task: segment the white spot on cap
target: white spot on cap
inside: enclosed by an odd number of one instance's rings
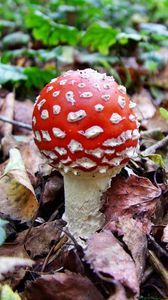
[[[80,120],[84,118],[84,116],[85,118],[87,114],[86,114],[85,110],[78,110],[80,111],[72,112],[68,113],[67,120],[70,122],[75,122]]]
[[[49,82],[52,83],[56,82],[58,78],[54,78]]]
[[[36,101],[38,101],[40,97],[40,95],[39,95],[36,97]]]
[[[46,99],[42,99],[37,105],[39,111],[40,110],[42,106],[43,106],[46,101]]]
[[[111,166],[111,165],[115,165],[116,166],[120,165],[120,164],[123,159],[124,158],[121,158],[117,157],[119,158],[114,158],[110,160],[108,160],[105,156],[102,160],[102,163],[106,163]]]
[[[75,162],[76,165],[82,167],[86,169],[90,169],[96,166],[97,165],[96,162],[95,162],[90,159],[86,157],[84,157],[80,159],[77,159]]]
[[[128,140],[131,139],[132,139],[132,130],[127,130],[121,133],[123,134],[120,135],[120,139],[124,142],[123,143]]]
[[[107,172],[108,168],[109,167],[103,166],[98,168],[99,172],[99,173],[104,174]]]
[[[125,98],[124,97],[119,95],[118,98],[118,103],[122,109],[124,109],[126,102]]]
[[[110,85],[108,84],[104,84],[103,87],[105,89],[110,89]]]
[[[94,83],[93,86],[94,87],[99,91],[101,91],[100,85],[98,83]]]
[[[76,101],[75,102],[74,95],[73,91],[68,91],[65,95],[66,100],[72,104],[73,105],[74,105]]]
[[[121,93],[126,94],[126,87],[122,85],[120,85],[119,84],[118,89]]]
[[[42,131],[42,136],[44,140],[48,142],[51,141],[51,138],[48,132],[49,131],[46,131],[42,130],[41,133]]]
[[[101,134],[101,132],[102,134],[104,130],[99,126],[93,126],[84,131],[78,131],[79,133],[83,135],[87,138],[90,139],[90,138],[94,138]]]
[[[34,134],[35,134],[35,138],[37,141],[41,142],[41,136],[39,131],[35,131]]]
[[[132,101],[130,101],[129,105],[129,109],[130,108],[132,109],[136,107],[136,103]]]
[[[71,83],[73,86],[76,81],[77,80],[71,80],[70,84]]]
[[[94,95],[93,94],[92,92],[85,92],[81,94],[80,97],[83,98],[90,98]]]
[[[54,105],[53,108],[53,114],[58,115],[60,113],[61,109],[62,108],[58,105]]]
[[[51,159],[53,159],[53,160],[58,158],[54,152],[46,150],[42,150],[41,152],[43,153]]]
[[[69,156],[65,159],[63,159],[62,158],[61,163],[65,164],[71,162],[72,161],[70,157]]]
[[[106,153],[104,154],[110,155],[115,153],[115,149],[107,149],[103,151]]]
[[[61,155],[66,155],[67,154],[67,150],[65,148],[61,147],[55,147],[55,150]]]
[[[55,128],[55,126],[52,130],[53,133],[55,137],[63,139],[66,135],[66,133],[59,128]]]
[[[110,95],[108,94],[104,94],[106,95],[102,95],[101,98],[106,101],[109,101],[110,99]]]
[[[116,138],[114,138],[108,139],[103,142],[103,146],[112,147],[118,146],[119,145],[123,143],[120,138],[120,136]]]
[[[57,97],[60,93],[60,91],[57,91],[53,92],[53,97]]]
[[[36,123],[36,117],[34,115],[32,121],[35,126]]]
[[[85,79],[89,78],[89,73],[85,70],[83,71],[81,70],[79,71],[80,77]]]
[[[86,84],[84,83],[80,83],[79,82],[78,87],[82,88],[86,86]]]
[[[105,107],[101,104],[97,104],[94,106],[96,111],[98,111],[98,112],[103,110],[104,108]]]
[[[49,118],[49,115],[48,110],[44,109],[46,110],[42,110],[41,114],[41,118],[44,119],[44,120]]]
[[[61,85],[65,85],[67,81],[66,79],[64,80],[62,80],[58,83]]]
[[[113,113],[110,119],[110,120],[113,124],[117,124],[123,120],[123,117],[117,113]]]
[[[53,88],[53,86],[48,86],[47,88],[47,92],[51,91]]]
[[[121,158],[126,158],[126,157],[130,158],[134,158],[137,157],[137,148],[135,147],[129,147],[125,149],[120,152],[117,152],[116,155],[123,157]]]
[[[99,148],[97,148],[95,149],[85,150],[85,153],[92,155],[98,158],[101,158],[103,156],[104,152],[105,151]]]
[[[133,122],[136,120],[136,116],[132,114],[129,115],[129,120]]]
[[[134,129],[132,133],[132,139],[135,140],[139,138],[140,136],[138,129]]]
[[[77,141],[72,139],[68,145],[68,147],[72,154],[73,153],[80,151],[83,151],[83,147],[82,144]]]

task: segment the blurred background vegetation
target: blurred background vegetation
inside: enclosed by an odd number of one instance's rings
[[[14,87],[19,98],[32,97],[51,79],[67,69],[71,69],[91,67],[114,76],[118,82],[126,85],[130,93],[136,92],[142,86],[147,85],[151,92],[153,97],[157,97],[162,89],[168,89],[168,84],[167,80],[153,80],[154,76],[165,67],[168,57],[168,32],[167,28],[168,22],[167,14],[168,10],[168,0],[140,0],[134,1],[128,0],[52,0],[46,1],[34,0],[1,0],[0,5],[0,54],[1,58],[0,65],[0,84],[4,87],[10,90]]]

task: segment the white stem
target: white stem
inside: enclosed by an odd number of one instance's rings
[[[65,213],[64,218],[67,223],[68,228],[71,234],[80,242],[80,237],[83,239],[88,239],[88,237],[96,231],[101,228],[105,220],[104,215],[99,211],[102,207],[102,203],[101,198],[104,191],[108,188],[111,181],[112,172],[104,174],[95,174],[89,175],[83,172],[83,173],[77,176],[71,173],[64,174],[65,203]]]

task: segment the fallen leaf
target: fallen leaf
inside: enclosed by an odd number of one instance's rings
[[[149,83],[151,85],[153,85],[161,88],[166,89],[168,88],[168,80],[167,82],[168,74],[168,64],[166,64],[165,68],[162,70],[161,70],[159,74],[156,75],[158,76],[153,76],[153,78],[150,78]]]
[[[137,116],[138,114],[138,119],[142,120],[147,119],[149,119],[153,117],[156,111],[156,109],[152,102],[152,98],[150,94],[147,90],[143,88],[140,92],[133,95],[131,100],[137,104],[137,107],[135,109]]]
[[[96,273],[100,273],[107,274],[107,276],[111,276],[112,278],[131,290],[134,295],[139,295],[139,285],[135,267],[135,265],[131,257],[126,253],[122,247],[119,242],[110,231],[106,230],[99,233],[96,233],[92,235],[87,244],[87,249],[85,250],[85,254],[84,259],[89,263],[91,267]]]
[[[157,202],[156,198],[160,196],[161,192],[160,188],[153,185],[150,180],[144,177],[136,176],[137,175],[132,175],[126,178],[120,175],[112,179],[111,186],[104,195],[104,200],[105,202],[103,210],[106,218],[106,224],[112,221],[117,221],[119,217],[125,216],[130,217],[141,220],[144,224],[144,229],[146,233],[148,230],[148,223],[150,231],[150,227],[149,220],[153,214],[156,208]],[[146,225],[145,220],[147,223]]]
[[[151,119],[147,120],[145,124],[142,125],[148,130],[153,130],[157,128],[158,128],[162,131],[165,132],[163,131],[167,132],[168,130],[168,123],[161,114],[159,110],[160,109],[157,109],[154,115]]]
[[[10,273],[14,272],[16,268],[21,267],[31,267],[33,265],[33,261],[30,259],[21,258],[17,257],[7,257],[3,256],[1,257],[0,258],[0,280],[4,280],[6,274],[10,272]]]
[[[32,123],[32,118],[33,108],[34,106],[32,101],[30,100],[26,100],[23,102],[17,101],[16,99],[14,107],[14,120],[27,124],[31,125]],[[24,134],[28,135],[32,133],[30,130],[27,130],[18,126],[14,126],[14,134]]]
[[[0,197],[1,203],[0,212],[6,215],[9,215],[11,219],[15,219],[25,221],[31,220],[38,208],[38,204],[33,187],[32,186],[29,179],[21,156],[19,150],[15,149],[10,149],[10,158],[8,163],[5,168],[4,173],[0,178],[0,187],[1,193]]]
[[[70,273],[56,273],[52,275],[44,275],[40,277],[40,278],[29,284],[27,288],[25,293],[28,300],[38,300],[36,299],[45,300],[103,300],[104,298],[92,283],[87,277],[82,277],[80,274]]]
[[[58,175],[53,175],[55,176],[50,177],[47,181],[45,185],[44,191],[43,194],[43,203],[51,202],[55,200],[58,196],[59,192],[63,189],[63,180],[62,178],[57,176]]]
[[[114,225],[119,233],[119,235],[122,235],[124,243],[126,244],[130,252],[135,263],[136,270],[139,281],[140,283],[141,281],[144,270],[147,248],[147,239],[146,234],[143,229],[143,224],[139,221],[132,218],[122,217],[118,218],[118,222],[113,222],[115,223]],[[109,225],[112,226],[112,224]]]
[[[14,111],[15,97],[14,93],[9,93],[4,100],[3,104],[1,108],[0,114],[7,118],[11,120],[13,120]],[[0,120],[0,131],[2,136],[6,136],[12,133],[13,127],[13,125],[9,123],[1,122]]]
[[[0,286],[1,290],[0,288],[1,292],[0,299],[3,300],[21,300],[21,299],[18,294],[17,292],[13,292],[9,285],[6,284],[4,285],[1,287]]]
[[[49,175],[51,172],[51,167],[45,163],[45,161],[41,156],[39,151],[35,143],[32,135],[18,138],[18,136],[8,135],[2,139],[2,150],[5,158],[6,157],[7,157],[11,148],[17,148],[20,150],[26,169],[28,172],[33,178],[33,184],[36,180],[35,174],[40,171],[43,176]]]
[[[36,227],[32,227],[30,231],[29,230],[29,229],[23,231],[19,233],[13,243],[8,244],[4,244],[4,245],[0,247],[0,256],[4,255],[13,256],[11,255],[22,257],[28,257],[28,252],[31,259],[35,259],[38,257],[44,257],[44,255],[47,255],[54,241],[55,244],[59,239],[61,234],[61,230],[59,230],[58,227],[61,229],[64,225],[62,220],[57,220],[55,221],[43,223],[42,225]]]

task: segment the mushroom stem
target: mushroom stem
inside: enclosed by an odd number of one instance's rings
[[[102,207],[102,198],[103,192],[105,192],[110,185],[111,181],[111,177],[115,175],[121,170],[122,166],[118,166],[115,171],[114,175],[114,170],[106,173],[107,174],[94,173],[90,175],[88,173],[84,172],[77,176],[71,173],[64,174],[65,205],[65,212],[64,219],[67,223],[67,226],[70,232],[77,240],[79,244],[83,244],[82,241],[84,239],[88,239],[91,234],[103,227],[105,220],[104,214],[99,211]]]

